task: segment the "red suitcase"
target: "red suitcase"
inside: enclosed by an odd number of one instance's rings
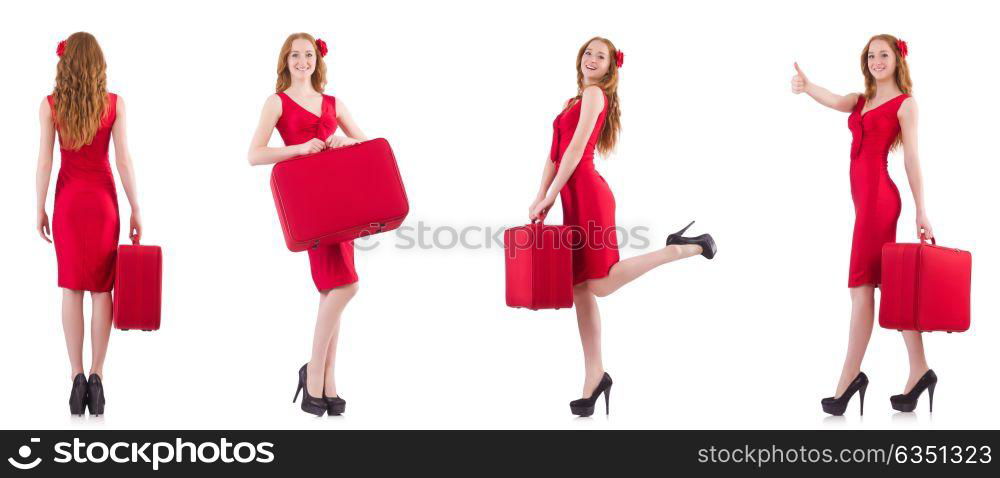
[[[526,226],[506,229],[504,233],[506,284],[506,304],[511,307],[522,307],[534,310],[568,308],[573,306],[573,275],[571,241],[569,239],[570,228],[566,226],[545,225],[536,222]]]
[[[113,299],[113,323],[115,328],[122,330],[137,329],[151,331],[159,329],[161,320],[162,262],[162,252],[160,246],[151,246],[139,245],[138,241],[133,241],[133,245],[119,245],[116,262],[116,272]]]
[[[347,241],[371,234],[393,230],[399,226],[408,213],[409,207],[405,191],[392,150],[385,139],[376,139],[345,147],[332,149],[278,163],[272,169],[271,188],[287,247],[292,251],[301,251],[321,245]]]
[[[879,314],[879,325],[884,328],[900,330],[961,332],[968,330],[970,323],[971,253],[962,250],[937,246],[933,238],[930,245],[923,238],[919,244],[888,243],[883,246],[881,268],[882,281]]]

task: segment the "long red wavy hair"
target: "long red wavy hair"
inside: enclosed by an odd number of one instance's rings
[[[60,136],[61,147],[71,150],[77,150],[91,142],[96,134],[108,109],[106,77],[106,63],[101,49],[94,36],[85,32],[76,32],[65,40],[65,49],[58,62],[54,89],[52,93],[55,113],[55,123]]]

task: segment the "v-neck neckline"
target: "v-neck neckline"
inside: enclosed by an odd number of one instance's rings
[[[307,108],[295,101],[290,95],[283,91],[282,94],[286,96],[290,101],[302,110],[317,118],[317,119],[321,119],[326,100],[326,95],[321,95],[320,114],[314,113]]]
[[[865,106],[868,102],[868,99],[866,97],[865,99],[860,112],[859,113],[861,118],[863,118],[868,114],[876,110],[897,99],[906,95],[906,93],[902,93],[874,107],[867,111],[863,111]],[[861,97],[864,98],[864,96]]]

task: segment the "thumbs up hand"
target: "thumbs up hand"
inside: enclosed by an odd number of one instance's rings
[[[796,73],[791,80],[791,89],[794,94],[799,94],[804,92],[809,84],[808,78],[806,76],[802,71],[796,62],[794,66]]]

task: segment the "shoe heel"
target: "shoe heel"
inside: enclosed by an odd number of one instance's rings
[[[606,408],[606,415],[609,415],[609,411],[610,391],[611,387],[609,386],[604,392],[604,396]]]
[[[94,395],[88,395],[88,400],[87,407],[91,416],[100,416],[104,414],[104,406],[105,402],[103,392],[97,392],[96,396]]]
[[[936,383],[934,383],[928,386],[929,400],[929,412],[933,414],[933,400]]]
[[[297,389],[293,398],[293,404],[297,401],[301,391],[303,390],[303,384],[300,382],[297,387]]]
[[[681,235],[695,223],[695,221],[691,221],[690,223],[680,230],[672,235],[676,235],[680,236]]]
[[[867,386],[867,384],[866,384],[859,389],[860,399],[860,415],[863,416],[864,412],[864,404],[865,394]]]

